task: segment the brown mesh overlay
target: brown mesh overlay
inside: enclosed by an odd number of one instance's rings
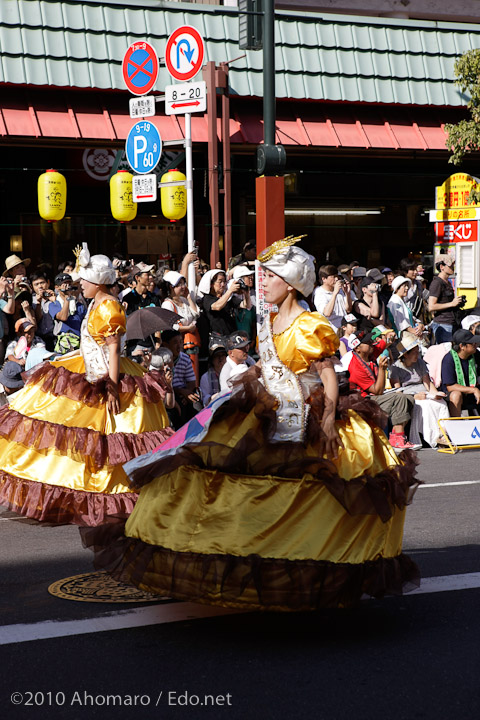
[[[346,607],[357,604],[364,594],[377,598],[410,590],[419,585],[419,571],[414,562],[403,554],[393,558],[382,558],[356,565],[309,560],[296,561],[261,557],[257,555],[242,557],[221,554],[209,555],[186,552],[175,552],[165,548],[152,546],[123,535],[122,524],[80,530],[84,545],[95,551],[95,567],[105,569],[116,579],[146,591],[183,600],[254,610],[305,611],[323,608]]]
[[[0,504],[6,506],[11,510],[27,517],[43,522],[54,524],[74,524],[82,526],[94,526],[117,522],[128,517],[131,513],[138,497],[136,493],[129,493],[107,494],[73,490],[63,487],[51,486],[46,483],[24,480],[0,471]]]
[[[63,396],[69,399],[82,402],[90,406],[98,406],[107,401],[107,392],[108,376],[93,383],[87,381],[83,373],[75,373],[61,366],[54,366],[47,362],[36,367],[24,375],[28,384],[33,383],[37,384],[42,391],[58,396]],[[167,385],[163,373],[156,371],[150,371],[142,376],[134,376],[126,374],[120,374],[118,386],[119,393],[135,393],[137,390],[148,403],[157,403],[164,398],[167,391]]]
[[[141,433],[114,433],[107,435],[87,428],[69,427],[47,421],[30,418],[12,409],[7,405],[0,408],[0,436],[7,440],[40,450],[53,448],[76,459],[83,460],[87,459],[95,469],[107,465],[113,466],[122,464],[157,447],[174,433],[171,428]]]
[[[175,455],[164,457],[159,453],[158,460],[145,467],[134,470],[129,474],[133,484],[138,489],[160,475],[167,474],[183,465],[214,469],[230,474],[263,476],[270,475],[279,478],[301,478],[306,474],[312,475],[315,481],[322,483],[350,515],[376,514],[386,523],[391,517],[395,507],[402,509],[411,502],[419,481],[415,479],[415,468],[418,463],[416,455],[413,451],[405,451],[399,456],[403,464],[393,465],[374,477],[365,475],[347,481],[339,476],[334,463],[322,458],[324,435],[321,425],[323,410],[323,389],[319,386],[310,397],[312,408],[308,429],[308,442],[313,442],[318,454],[307,456],[304,444],[291,442],[270,444],[269,440],[275,429],[275,400],[257,380],[258,368],[252,368],[239,377],[235,385],[235,391],[227,402],[218,409],[212,419],[212,424],[221,422],[235,413],[247,414],[253,410],[260,423],[260,430],[249,430],[233,448],[213,442],[187,443],[177,449]],[[346,418],[349,409],[354,410],[372,425],[384,418],[377,404],[367,398],[362,398],[359,393],[353,393],[340,399],[338,411],[341,418]]]

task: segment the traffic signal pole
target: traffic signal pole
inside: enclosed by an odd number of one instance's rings
[[[285,227],[284,212],[285,208],[283,171],[285,164],[285,151],[281,145],[275,145],[275,130],[276,108],[275,83],[275,33],[274,0],[264,0],[263,31],[263,86],[264,144],[257,147],[257,171],[261,177],[256,177],[256,231],[257,253],[285,236]]]

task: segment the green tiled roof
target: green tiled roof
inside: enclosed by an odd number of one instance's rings
[[[480,25],[412,20],[401,20],[285,12],[276,11],[276,92],[278,98],[375,103],[453,106],[465,105],[467,100],[453,83],[453,61],[465,51],[480,47]],[[0,0],[0,83],[47,86],[125,90],[121,70],[122,58],[128,46],[139,39],[147,39],[162,57],[167,38],[174,29],[183,24],[196,26],[205,39],[207,60],[218,62],[235,59],[245,53],[238,48],[238,12],[236,8],[192,4],[126,0],[121,4],[111,0],[105,2],[45,0]],[[230,64],[230,83],[232,91],[241,96],[263,96],[262,52],[246,51],[246,56]],[[162,65],[156,87],[159,91],[172,80]]]

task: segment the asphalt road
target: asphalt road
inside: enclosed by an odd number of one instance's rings
[[[357,609],[304,614],[231,614],[195,619],[195,610],[181,621],[100,632],[92,625],[92,632],[77,634],[75,622],[65,636],[0,645],[2,717],[15,719],[94,718],[113,720],[193,719],[307,720],[416,720],[477,720],[480,716],[480,587],[466,590],[453,589],[364,602]],[[429,578],[451,576],[452,588],[458,587],[457,576],[480,579],[480,537],[478,510],[480,503],[480,451],[470,450],[451,457],[428,450],[420,451],[419,477],[427,484],[419,489],[407,515],[404,548],[419,564],[428,590]],[[64,601],[48,594],[47,588],[54,580],[91,570],[91,555],[82,548],[76,527],[44,527],[0,510],[1,635],[23,624],[74,621],[96,622],[124,611],[125,606]],[[155,612],[168,618],[173,606],[185,610],[184,603],[154,605]]]

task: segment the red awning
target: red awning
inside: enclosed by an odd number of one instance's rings
[[[445,150],[444,122],[448,121],[457,122],[459,113],[449,109],[389,106],[370,106],[300,102],[293,103],[277,101],[277,141],[286,146],[407,150]],[[55,91],[46,91],[43,95],[37,91],[4,88],[0,102],[0,137],[11,139],[27,138],[64,139],[87,141],[124,141],[135,121],[128,115],[128,96],[124,95]],[[230,138],[233,144],[257,145],[263,141],[262,111],[260,102],[234,98],[231,105]],[[154,120],[164,141],[182,139],[184,135],[184,117],[156,115]],[[194,143],[206,143],[208,139],[206,115],[192,115],[192,134]],[[217,131],[220,137],[221,126],[218,120]]]

